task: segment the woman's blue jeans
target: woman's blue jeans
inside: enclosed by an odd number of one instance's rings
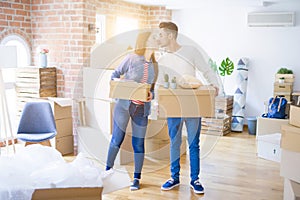
[[[185,122],[187,130],[187,136],[189,148],[190,170],[190,177],[192,181],[199,179],[200,165],[200,149],[199,144],[200,140],[201,118],[167,118],[168,123],[169,135],[171,141],[170,148],[171,176],[174,180],[179,180],[180,172],[180,148],[182,141],[182,131],[183,123]]]
[[[144,152],[145,154],[144,145],[144,140],[146,132],[148,121],[148,116],[144,116],[144,105],[137,105],[130,102],[129,109],[122,105],[117,103],[115,107],[113,119],[113,130],[107,157],[106,168],[107,170],[113,167],[115,159],[118,153],[125,136],[128,123],[131,117],[132,133],[132,144],[134,152],[134,166],[135,164],[134,178],[141,178],[141,173],[144,161]]]

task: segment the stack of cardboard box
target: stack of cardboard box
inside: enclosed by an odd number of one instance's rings
[[[281,96],[285,98],[290,102],[291,100],[293,90],[294,76],[293,74],[277,74],[275,75],[274,92],[274,96]],[[282,84],[280,81],[282,78],[284,81]]]
[[[57,149],[63,155],[70,154],[74,152],[74,147],[73,130],[72,109],[72,100],[68,98],[48,98],[53,110],[57,133],[56,137],[50,140],[51,141],[51,145]]]
[[[282,153],[281,156],[280,171],[280,175],[285,178],[284,187],[284,200],[296,200],[300,199],[300,175],[299,171],[300,167],[300,106],[295,105],[291,105],[290,111],[290,115],[289,124],[281,126],[282,135],[281,142]]]
[[[201,133],[209,134],[214,135],[225,135],[231,132],[231,123],[233,104],[233,96],[226,96],[222,97],[216,97],[215,100],[215,112],[216,110],[215,118],[211,118],[205,117],[202,118],[202,126]]]

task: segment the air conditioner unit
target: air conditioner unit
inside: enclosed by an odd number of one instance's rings
[[[253,27],[274,27],[291,26],[295,26],[295,13],[293,12],[255,12],[253,13],[248,13],[248,19],[247,17],[248,26]]]

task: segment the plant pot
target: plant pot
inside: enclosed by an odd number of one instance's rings
[[[170,83],[170,88],[172,89],[176,89],[177,87],[177,83]]]
[[[169,88],[169,82],[164,82],[163,87],[165,88]]]
[[[279,79],[278,82],[282,84],[283,83],[286,81],[283,79]]]
[[[44,67],[43,68],[47,67],[47,55],[42,53],[40,55],[40,67]]]

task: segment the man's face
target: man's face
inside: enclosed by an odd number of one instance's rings
[[[158,39],[158,45],[161,47],[167,47],[170,43],[170,31],[169,33],[166,29],[162,28],[160,30],[159,28]]]

